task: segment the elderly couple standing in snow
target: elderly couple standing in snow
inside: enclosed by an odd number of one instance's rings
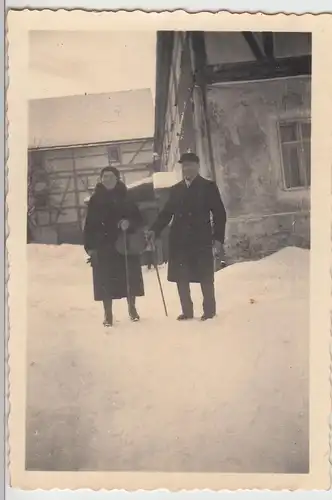
[[[171,188],[168,200],[148,232],[148,239],[151,244],[159,237],[164,228],[171,222],[169,238],[168,282],[176,282],[182,310],[178,317],[179,321],[188,320],[194,318],[194,310],[190,290],[190,283],[200,283],[203,297],[203,310],[202,321],[213,318],[216,314],[216,305],[214,283],[214,252],[220,252],[224,242],[226,214],[217,185],[199,175],[199,159],[194,153],[184,153],[180,160],[183,171],[183,180]],[[91,259],[93,274],[94,295],[95,301],[103,301],[105,318],[104,326],[113,326],[113,303],[115,299],[127,298],[129,318],[133,321],[139,321],[139,316],[136,307],[136,297],[144,296],[144,287],[139,254],[119,252],[118,243],[120,237],[131,238],[143,225],[143,220],[138,207],[128,198],[126,186],[122,182],[118,171],[113,167],[107,167],[102,170],[100,180],[89,202],[84,232],[84,247]]]

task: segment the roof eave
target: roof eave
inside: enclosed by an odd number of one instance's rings
[[[131,139],[122,139],[93,143],[84,143],[70,144],[56,145],[32,146],[28,146],[28,150],[31,151],[37,150],[40,151],[51,150],[66,149],[81,148],[85,147],[102,146],[109,146],[107,145],[113,146],[118,144],[133,143],[144,141],[154,141],[154,137],[150,135]]]

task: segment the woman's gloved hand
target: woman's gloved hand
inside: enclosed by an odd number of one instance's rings
[[[130,225],[129,221],[127,219],[123,219],[119,221],[118,227],[123,231],[127,231]]]

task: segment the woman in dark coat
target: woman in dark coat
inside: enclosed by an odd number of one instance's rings
[[[120,179],[119,171],[113,167],[106,167],[101,172],[101,181],[96,187],[95,191],[89,200],[87,214],[84,230],[84,248],[89,256],[93,271],[94,300],[103,302],[105,315],[104,326],[113,326],[113,316],[112,305],[114,299],[127,298],[129,315],[132,321],[139,321],[139,316],[136,309],[135,299],[139,296],[144,296],[144,287],[140,259],[139,255],[127,255],[128,273],[128,284],[127,282],[126,263],[125,256],[117,251],[116,243],[123,230],[129,234],[135,231],[143,225],[142,217],[137,206],[128,199],[126,186]]]

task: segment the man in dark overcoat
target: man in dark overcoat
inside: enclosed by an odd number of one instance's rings
[[[190,283],[200,283],[203,296],[203,310],[202,321],[213,318],[216,314],[216,305],[214,283],[214,252],[220,253],[224,242],[226,221],[226,212],[216,183],[208,180],[199,175],[199,158],[193,153],[184,153],[180,158],[183,174],[183,180],[171,188],[168,200],[152,226],[150,232],[151,239],[158,238],[165,227],[171,222],[169,242],[168,281],[176,283],[182,308],[182,312],[177,320],[184,320],[193,319],[194,311],[190,290]]]

